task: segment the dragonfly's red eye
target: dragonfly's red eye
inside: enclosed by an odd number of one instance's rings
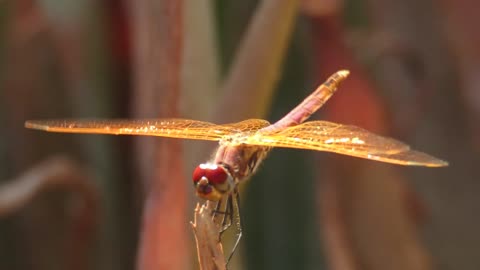
[[[228,176],[226,170],[222,167],[215,164],[200,164],[200,165],[196,167],[193,173],[193,182],[196,183],[200,181],[202,177],[206,177],[209,183],[214,184],[222,184],[227,180]]]
[[[199,166],[197,166],[194,171],[193,174],[192,179],[193,177],[193,181],[195,184],[200,181],[200,180],[204,175],[205,177],[205,170],[203,169]]]

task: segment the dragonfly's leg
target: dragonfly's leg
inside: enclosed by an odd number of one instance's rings
[[[215,224],[221,224],[220,234],[221,234],[231,226],[232,222],[233,209],[231,196],[227,196],[226,198],[218,201],[216,206],[212,214],[212,218]]]
[[[221,209],[222,205],[222,201],[221,200],[217,202],[215,208],[212,213],[212,218],[215,220],[218,214],[222,213]]]
[[[222,234],[232,225],[232,221],[234,212],[233,205],[233,199],[232,195],[229,195],[226,201],[225,211],[224,214],[222,222],[222,227],[220,231],[220,234]]]
[[[216,223],[217,223],[217,219],[219,219],[219,216],[222,216],[222,220],[225,213],[222,208],[223,208],[224,203],[223,200],[219,200],[216,205],[214,210],[212,212],[212,220]]]
[[[240,202],[240,197],[238,192],[239,191],[235,189],[234,193],[235,193],[232,197],[233,215],[235,219],[235,223],[238,231],[236,240],[231,252],[228,257],[226,264],[228,265],[228,264],[233,256],[237,248],[242,236],[242,232],[243,226],[241,219]]]

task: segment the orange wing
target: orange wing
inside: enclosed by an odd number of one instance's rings
[[[269,125],[268,121],[257,119],[252,119],[236,123],[221,125],[200,121],[184,119],[147,119],[135,120],[120,119],[116,120],[42,120],[38,121],[34,120],[25,122],[25,127],[52,132],[75,133],[104,134],[157,136],[164,137],[190,139],[219,141],[226,136],[243,132],[252,132]]]
[[[245,143],[254,145],[271,146],[333,152],[346,155],[403,165],[432,166],[446,166],[447,162],[438,159],[427,154],[411,150],[409,146],[396,140],[376,135],[364,129],[355,126],[343,125],[325,121],[310,121],[299,125],[290,127],[282,131],[273,133],[259,131],[252,136],[245,138]]]

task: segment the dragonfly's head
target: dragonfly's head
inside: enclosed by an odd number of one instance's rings
[[[198,196],[204,199],[212,201],[219,201],[224,195],[232,190],[234,186],[234,182],[232,177],[226,168],[220,165],[210,163],[201,164],[196,167],[193,173],[193,182]]]

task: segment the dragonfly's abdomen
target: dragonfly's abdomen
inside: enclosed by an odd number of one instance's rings
[[[345,70],[341,70],[332,75],[301,103],[290,112],[281,119],[275,123],[269,126],[262,129],[261,131],[269,132],[273,132],[280,131],[288,127],[296,125],[302,123],[306,120],[324,104],[334,94],[338,87],[341,82],[347,78],[349,71]]]

